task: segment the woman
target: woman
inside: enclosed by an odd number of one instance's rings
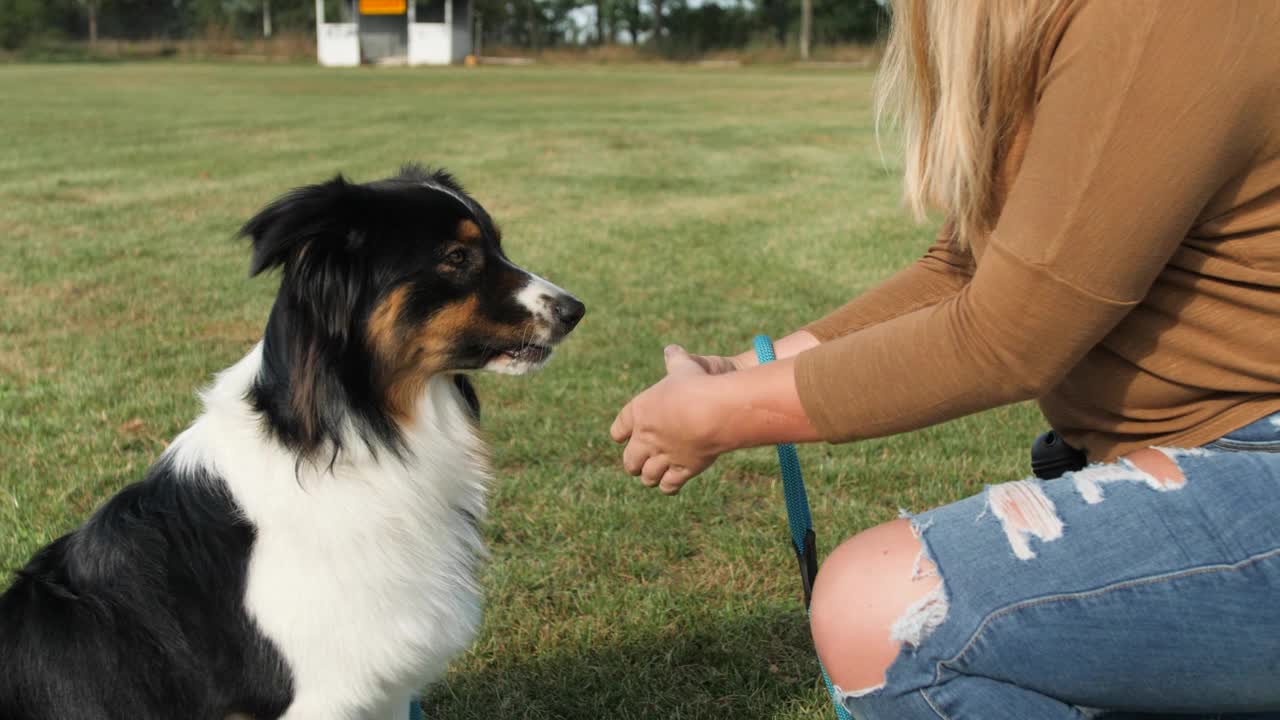
[[[810,619],[816,647],[845,705],[859,717],[1040,720],[1092,717],[1100,709],[1155,713],[1256,713],[1280,710],[1280,117],[1280,2],[1153,0],[894,0],[894,28],[880,82],[880,99],[899,120],[906,144],[905,196],[913,209],[940,208],[950,218],[941,237],[921,260],[845,306],[776,343],[780,361],[758,368],[750,355],[706,358],[667,348],[668,376],[624,406],[612,428],[628,472],[670,494],[728,450],[785,441],[849,441],[904,432],[1008,403],[1036,398],[1052,427],[1096,464],[1058,479],[994,484],[982,495],[860,533],[833,551],[817,577]]]

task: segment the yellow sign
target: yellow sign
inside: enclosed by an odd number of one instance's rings
[[[402,15],[406,13],[407,9],[407,0],[359,0],[359,10],[360,14],[369,15]]]

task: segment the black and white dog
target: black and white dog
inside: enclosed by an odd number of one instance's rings
[[[461,370],[488,370],[517,375],[540,367],[584,313],[584,305],[556,286],[513,265],[501,250],[499,232],[483,209],[448,174],[407,167],[396,177],[367,184],[333,181],[293,190],[264,209],[241,229],[253,242],[252,274],[280,267],[282,281],[261,342],[203,393],[204,412],[164,453],[142,481],[120,491],[79,528],[39,551],[0,598],[0,720],[143,719],[223,720],[233,718],[308,720],[407,718],[411,697],[471,643],[482,613],[475,573],[484,551],[477,523],[484,517],[488,471],[485,447],[477,433],[475,395]]]

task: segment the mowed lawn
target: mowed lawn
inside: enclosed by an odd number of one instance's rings
[[[624,401],[661,376],[663,344],[677,341],[696,351],[726,353],[745,350],[756,331],[781,335],[866,288],[921,252],[934,229],[912,225],[897,205],[897,162],[877,149],[870,109],[871,74],[849,70],[713,69],[675,67],[327,70],[309,66],[128,64],[0,67],[0,568],[11,570],[141,473],[199,410],[194,392],[256,342],[275,290],[275,276],[247,279],[247,247],[233,236],[240,223],[282,190],[342,173],[358,181],[382,177],[409,160],[452,169],[503,227],[510,257],[577,294],[590,310],[545,372],[523,378],[481,377],[478,383],[498,473],[490,507],[487,623],[476,645],[425,698],[430,718],[817,718],[829,712],[807,633],[771,449],[729,455],[671,499],[626,476],[606,430]],[[822,549],[869,525],[980,491],[983,484],[1025,475],[1026,445],[1040,426],[1035,410],[1023,405],[890,440],[801,448]]]

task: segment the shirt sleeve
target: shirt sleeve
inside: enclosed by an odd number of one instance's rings
[[[1238,5],[1136,0],[1086,3],[1068,23],[1041,83],[1026,155],[972,279],[950,298],[838,338],[798,355],[795,373],[800,399],[809,418],[828,441],[845,441],[909,431],[1002,404],[1034,398],[1047,392],[1143,298],[1212,194],[1239,170],[1259,145],[1256,114],[1247,111],[1259,82],[1240,78],[1238,70],[1250,60],[1238,52],[1242,33],[1256,32]]]
[[[822,318],[803,327],[823,343],[841,337],[873,325],[937,303],[956,294],[971,278],[973,271],[973,260],[969,253],[955,249],[950,239],[951,231],[948,223],[940,232],[936,241],[921,258]]]

